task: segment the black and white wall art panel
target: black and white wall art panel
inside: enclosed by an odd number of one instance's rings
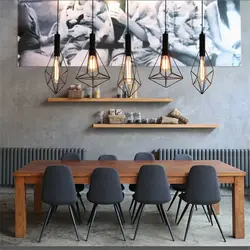
[[[57,24],[57,0],[18,0],[18,28],[17,41],[18,45],[17,66],[46,66],[54,46],[54,35],[58,29],[61,36],[61,52],[66,59],[68,66],[80,66],[89,48],[89,37],[92,30],[92,19],[93,21],[93,28],[96,35],[96,47],[99,54],[106,66],[120,66],[124,50],[125,34],[128,28],[131,34],[133,53],[138,66],[153,66],[162,49],[162,34],[166,29],[169,34],[169,50],[179,66],[191,66],[199,50],[199,36],[201,32],[202,14],[202,4],[201,0],[191,1],[168,0],[165,7],[165,1],[130,1],[128,7],[125,0],[93,0],[94,13],[92,18],[92,0],[74,0],[70,1],[60,0],[59,20]],[[204,0],[203,11],[204,11],[203,28],[206,38],[206,50],[214,66],[241,66],[241,27],[240,0]],[[127,12],[129,17],[129,26],[127,26]]]

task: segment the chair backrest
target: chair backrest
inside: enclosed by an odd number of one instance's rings
[[[99,156],[98,160],[100,161],[104,161],[107,160],[108,161],[117,160],[117,157],[114,155],[103,155]]]
[[[73,177],[70,168],[66,166],[58,166],[54,165],[56,166],[48,166],[45,171],[44,177],[43,177],[42,200],[44,202],[48,204],[57,205],[66,205],[73,204],[77,199],[75,187]]]
[[[112,204],[119,203],[123,200],[123,196],[121,186],[119,175],[117,170],[113,168],[101,167],[102,168],[97,168],[93,171],[90,182],[90,186],[89,191],[87,197],[90,202],[100,204]]]
[[[81,159],[79,155],[80,154],[78,154],[74,152],[68,152],[64,154],[61,158],[61,160],[76,161],[74,160],[79,161],[81,160]]]
[[[148,152],[140,152],[136,154],[134,158],[135,161],[154,161],[155,159],[154,155],[152,153]]]
[[[175,156],[174,159],[175,160],[192,160],[192,157],[190,155],[186,154],[179,154]]]
[[[192,204],[207,204],[205,205],[215,204],[219,202],[221,198],[220,193],[220,189],[216,171],[214,167],[213,166],[201,165],[194,165],[190,170],[189,174],[188,174],[186,190],[186,199]]]
[[[167,202],[171,200],[170,190],[169,187],[167,175],[166,175],[164,167],[163,167],[159,165],[145,165],[140,168],[138,176],[136,190],[135,195],[135,199],[140,202],[146,204],[162,204]]]

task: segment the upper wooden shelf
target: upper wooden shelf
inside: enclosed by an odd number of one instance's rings
[[[115,128],[134,129],[177,129],[212,129],[219,128],[219,124],[93,124],[93,128],[106,128],[106,129],[110,128]]]
[[[107,103],[117,102],[122,103],[169,103],[173,101],[173,99],[169,98],[83,98],[79,99],[75,98],[48,98],[48,102],[53,103],[82,103],[80,102],[89,103],[100,103],[98,102]]]

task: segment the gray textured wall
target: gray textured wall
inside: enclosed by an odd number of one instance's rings
[[[16,2],[12,0],[0,0],[0,99],[1,103],[0,116],[1,131],[0,146],[12,147],[85,147],[88,151],[87,155],[88,159],[95,159],[99,154],[108,153],[114,153],[121,159],[129,159],[139,150],[148,151],[159,147],[172,148],[250,148],[250,116],[249,112],[250,102],[249,96],[250,92],[250,32],[249,17],[250,1],[242,1],[242,24],[243,66],[238,68],[216,68],[214,83],[205,95],[201,95],[191,86],[189,68],[182,68],[185,80],[166,90],[148,81],[149,68],[140,68],[143,85],[139,92],[140,97],[172,97],[175,101],[170,104],[58,104],[47,104],[46,99],[52,96],[45,83],[43,68],[16,68],[16,56],[17,44],[16,40],[17,18]],[[128,111],[140,110],[145,117],[165,115],[170,109],[175,107],[179,108],[193,123],[219,123],[221,127],[213,131],[199,130],[95,130],[90,127],[94,120],[93,115],[98,110],[107,110],[111,108],[122,108]],[[102,87],[103,95],[109,95],[115,85],[118,73],[118,68],[109,68],[112,79]],[[69,84],[75,83],[74,77],[77,69],[70,68]]]

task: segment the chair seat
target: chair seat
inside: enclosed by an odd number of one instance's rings
[[[176,191],[185,192],[186,190],[186,185],[184,184],[171,184],[171,188],[175,190]]]
[[[183,193],[179,195],[180,198],[186,202],[194,205],[207,205],[216,204],[220,202],[220,200],[208,199],[205,200],[207,201],[203,201],[200,199],[201,200],[196,200],[194,196],[191,201],[189,198],[188,200],[188,197],[186,193]]]
[[[136,190],[136,184],[130,184],[129,186],[129,190],[133,192],[137,191]]]

